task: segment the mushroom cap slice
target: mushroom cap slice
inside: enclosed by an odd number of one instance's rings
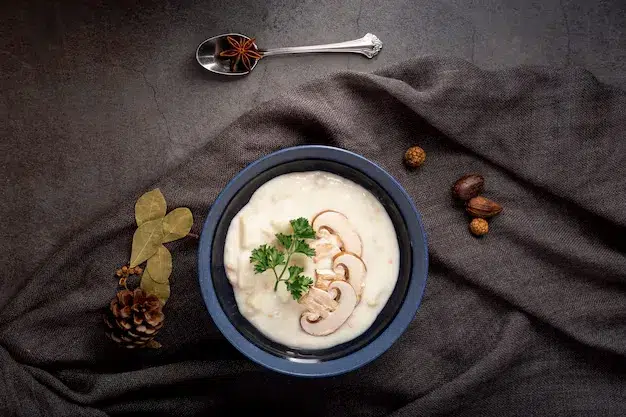
[[[302,329],[309,334],[316,336],[324,336],[332,333],[342,326],[350,316],[356,307],[357,301],[357,296],[350,284],[343,281],[335,281],[330,286],[331,291],[338,293],[338,305],[336,309],[328,314],[327,318],[322,318],[318,315],[308,311],[303,313],[300,320]]]
[[[353,253],[345,252],[341,252],[333,258],[333,270],[338,274],[343,273],[347,281],[353,288],[358,298],[362,293],[365,283],[366,271],[367,273],[366,265],[360,257]]]
[[[362,252],[362,244],[361,239],[357,232],[354,229],[345,215],[339,212],[331,210],[327,210],[319,213],[312,219],[312,227],[317,233],[321,229],[327,229],[332,233],[338,235],[343,245],[343,250],[361,256]]]

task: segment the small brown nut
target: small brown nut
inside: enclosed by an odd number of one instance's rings
[[[489,218],[494,216],[498,214],[502,211],[502,206],[486,198],[481,196],[477,196],[472,198],[466,202],[466,211],[474,217],[485,218]]]
[[[127,273],[128,271],[128,266],[124,265],[121,269],[123,273]]]
[[[424,163],[426,157],[426,153],[421,147],[417,146],[413,146],[406,151],[405,156],[405,161],[406,165],[412,168],[416,168],[420,166]]]
[[[484,179],[481,175],[477,174],[469,174],[465,175],[457,180],[452,188],[453,195],[459,200],[466,201],[470,199],[479,195],[482,191],[484,187]]]
[[[488,233],[488,223],[485,219],[479,218],[475,218],[469,223],[469,228],[472,234],[476,236],[482,236]]]
[[[137,267],[134,268],[134,273],[137,275],[141,275],[143,271],[143,269],[142,268],[137,266]]]

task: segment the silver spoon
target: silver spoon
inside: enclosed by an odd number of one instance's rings
[[[246,69],[242,64],[232,68],[230,58],[220,57],[220,52],[233,48],[226,38],[228,37],[246,40],[252,39],[242,34],[234,33],[229,33],[216,36],[203,41],[198,47],[196,53],[196,58],[199,64],[206,69],[218,74],[231,76],[236,75],[245,75],[251,72],[256,66],[260,59],[250,59],[250,70]],[[329,52],[345,52],[361,54],[369,58],[373,58],[382,49],[382,43],[375,35],[368,33],[363,37],[355,40],[338,43],[297,47],[287,47],[263,50],[257,48],[256,44],[253,43],[255,49],[262,57],[266,57],[275,55],[308,53]]]

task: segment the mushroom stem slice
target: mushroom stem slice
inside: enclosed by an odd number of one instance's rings
[[[321,318],[314,313],[309,311],[303,313],[301,317],[301,326],[304,331],[315,336],[324,336],[334,332],[345,323],[355,309],[357,302],[357,296],[350,284],[343,281],[336,281],[330,284],[330,289],[337,293],[338,300],[338,305],[336,309],[328,314],[327,318]]]
[[[321,229],[325,229],[338,236],[343,246],[343,250],[354,253],[358,256],[361,256],[362,252],[362,244],[361,239],[357,232],[354,229],[345,215],[339,212],[331,210],[327,210],[319,213],[312,219],[312,227],[318,234]]]
[[[307,307],[311,320],[313,320],[313,316],[324,318],[328,317],[330,311],[334,310],[338,307],[339,303],[327,292],[312,286],[307,293],[301,298],[299,302]]]
[[[344,273],[346,281],[353,287],[357,297],[360,297],[363,291],[365,284],[365,279],[367,270],[364,262],[360,257],[352,253],[342,252],[334,257],[333,262],[333,271],[338,274]]]
[[[328,290],[330,285],[333,281],[340,280],[345,280],[344,275],[337,273],[331,269],[316,269],[315,272],[316,279],[315,282],[315,287],[324,290]]]
[[[320,241],[324,241],[333,245],[334,246],[338,247],[342,247],[343,246],[343,242],[341,240],[338,235],[332,234],[328,229],[324,228],[320,228],[316,233],[316,234]]]
[[[333,245],[332,243],[328,243],[324,241],[317,241],[312,244],[315,251],[315,257],[314,255],[313,260],[316,264],[326,258],[331,259],[342,250],[337,246]]]

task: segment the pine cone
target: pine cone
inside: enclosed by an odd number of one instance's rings
[[[155,295],[147,295],[142,289],[138,288],[133,291],[126,289],[119,291],[111,301],[109,311],[105,317],[105,322],[108,327],[107,336],[114,341],[127,348],[134,348],[158,345],[153,339],[163,325],[164,317],[160,300]]]

